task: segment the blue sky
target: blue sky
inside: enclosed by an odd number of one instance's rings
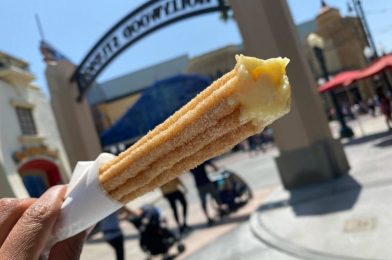
[[[40,38],[34,19],[34,14],[39,14],[44,31],[46,40],[77,64],[89,50],[92,45],[117,21],[146,0],[111,1],[107,0],[96,1],[92,0],[58,0],[54,1],[46,0],[14,0],[0,2],[1,15],[0,20],[1,31],[0,36],[0,50],[21,58],[29,62],[31,70],[37,77],[36,83],[47,93],[46,82],[44,76],[45,65],[39,52],[38,47]],[[182,54],[197,55],[230,44],[237,44],[241,42],[241,37],[234,22],[223,23],[219,19],[217,13],[190,19],[166,28],[155,33],[134,45],[117,58],[100,76],[97,80],[106,80],[125,73],[139,69]],[[382,43],[388,52],[392,50],[392,0],[362,0],[376,43]],[[320,0],[288,0],[295,22],[299,23],[314,18],[320,8]],[[325,0],[329,5],[340,8],[343,15],[347,14],[346,0]]]

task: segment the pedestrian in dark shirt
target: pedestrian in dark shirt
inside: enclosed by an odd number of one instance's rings
[[[207,175],[206,166],[209,165],[216,171],[219,169],[217,166],[210,161],[206,161],[195,168],[191,170],[192,175],[193,175],[198,192],[201,203],[201,206],[206,217],[208,221],[208,225],[212,225],[214,223],[213,218],[211,218],[208,212],[207,205],[207,196],[208,194],[215,199],[215,200],[218,204],[220,202],[218,194],[216,189],[214,185],[210,180]]]
[[[124,237],[119,225],[119,221],[117,217],[117,213],[116,212],[103,219],[99,224],[100,228],[103,234],[105,241],[111,245],[115,251],[117,260],[123,260],[124,258]]]
[[[379,100],[381,113],[385,116],[387,126],[390,131],[392,128],[392,124],[391,103],[390,99],[386,96],[382,90],[383,89],[379,89],[378,88],[377,93]]]
[[[175,178],[175,179],[160,187],[162,193],[169,203],[171,208],[173,212],[174,217],[179,228],[180,233],[184,233],[191,230],[187,223],[187,202],[184,194],[187,190],[185,186],[179,178]],[[182,207],[182,224],[178,214],[176,202],[178,201]]]

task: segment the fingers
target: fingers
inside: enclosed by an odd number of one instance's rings
[[[58,216],[65,192],[65,186],[56,186],[51,188],[46,192],[32,205],[24,212],[13,228],[4,242],[0,250],[0,255],[6,259],[38,259],[38,258],[46,243],[52,231],[55,222]]]
[[[36,199],[25,199],[23,200],[11,198],[0,199],[0,248],[9,233],[17,222],[26,209],[34,203]]]
[[[49,260],[66,260],[79,259],[85,239],[87,233],[88,232],[84,231],[74,236],[63,241],[59,242],[52,247],[49,257]]]

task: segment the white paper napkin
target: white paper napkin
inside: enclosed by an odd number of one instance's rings
[[[55,225],[53,234],[46,247],[44,254],[44,258],[47,257],[51,247],[58,242],[73,236],[87,229],[112,213],[124,206],[118,202],[113,200],[107,196],[100,186],[98,178],[99,167],[106,162],[109,161],[115,157],[114,155],[106,153],[101,153],[95,161],[82,162],[78,162],[74,170],[69,184],[67,188],[67,193],[64,201],[62,205],[60,215]]]

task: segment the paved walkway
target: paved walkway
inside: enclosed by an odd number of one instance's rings
[[[279,177],[272,159],[277,153],[276,149],[270,148],[268,154],[261,154],[252,158],[246,153],[237,153],[222,157],[216,163],[220,166],[234,171],[241,175],[251,187],[254,193],[254,199],[241,210],[213,226],[207,228],[205,218],[201,211],[197,192],[194,187],[193,177],[187,173],[181,178],[188,188],[187,199],[189,204],[188,211],[188,218],[189,224],[195,229],[184,240],[187,250],[177,259],[184,259],[209,244],[216,240],[223,235],[229,233],[239,225],[248,222],[250,214],[254,212],[267,196],[271,194],[278,186],[279,182]],[[114,259],[114,254],[109,245],[104,242],[101,234],[97,234],[91,240],[87,242],[83,250],[81,260],[97,259]],[[125,247],[126,255],[126,259],[143,259],[146,257],[139,247],[138,233],[130,223],[123,221],[121,225],[126,237]],[[160,192],[156,191],[144,196],[127,205],[132,208],[138,207],[147,203],[153,203],[160,208],[167,219],[170,227],[175,227],[171,211],[166,201],[162,199]]]
[[[201,212],[198,203],[192,203],[189,207],[189,224],[194,230],[183,240],[186,247],[186,251],[177,259],[184,259],[188,256],[194,253],[205,246],[211,243],[221,236],[229,232],[239,225],[248,221],[250,215],[254,212],[267,196],[271,194],[276,189],[272,187],[271,188],[267,188],[255,192],[253,200],[241,210],[217,223],[217,224],[211,227],[207,227],[204,216]],[[114,254],[111,250],[110,246],[103,242],[101,234],[97,234],[84,247],[81,259],[114,259]],[[132,225],[124,221],[120,224],[125,233],[126,241],[125,245],[126,251],[126,259],[144,259],[145,255],[140,249],[138,243],[138,234]],[[164,208],[163,214],[168,217],[169,226],[176,226],[168,209]],[[159,204],[165,202],[160,200]]]
[[[392,232],[392,165],[392,132],[386,132],[385,124],[382,118],[367,118],[362,119],[367,121],[365,130],[369,135],[345,142],[345,149],[352,168],[349,175],[334,181],[310,187],[295,190],[290,193],[280,188],[276,189],[261,205],[257,211],[252,215],[250,222],[243,225],[229,235],[223,236],[213,244],[206,247],[194,254],[188,259],[329,259],[392,259],[392,248],[389,243]],[[357,133],[358,128],[353,125]]]
[[[244,208],[220,224],[206,229],[205,219],[201,212],[196,192],[193,188],[193,181],[191,175],[185,175],[181,178],[189,188],[187,196],[189,203],[189,222],[195,229],[184,241],[188,249],[178,259],[330,259],[334,259],[338,256],[375,257],[392,254],[382,241],[387,241],[392,230],[389,226],[390,212],[389,208],[392,189],[392,159],[392,137],[387,133],[385,123],[381,117],[373,118],[366,116],[361,118],[362,129],[367,136],[361,136],[362,132],[355,121],[349,122],[358,138],[345,142],[345,148],[352,168],[351,175],[340,180],[312,188],[299,190],[295,193],[289,194],[280,187],[278,173],[273,158],[279,153],[274,149],[251,159],[247,154],[239,153],[221,158],[218,164],[238,172],[251,186],[255,193],[255,199]],[[114,259],[114,255],[109,245],[103,242],[99,233],[84,247],[81,259]],[[122,221],[121,225],[126,236],[126,259],[144,259],[145,257],[138,244],[138,234],[131,224]],[[169,221],[170,226],[175,226],[166,201],[162,200],[158,191],[133,202],[130,206],[136,207],[149,202],[153,202],[160,207]],[[335,136],[338,129],[337,124],[330,124]]]

